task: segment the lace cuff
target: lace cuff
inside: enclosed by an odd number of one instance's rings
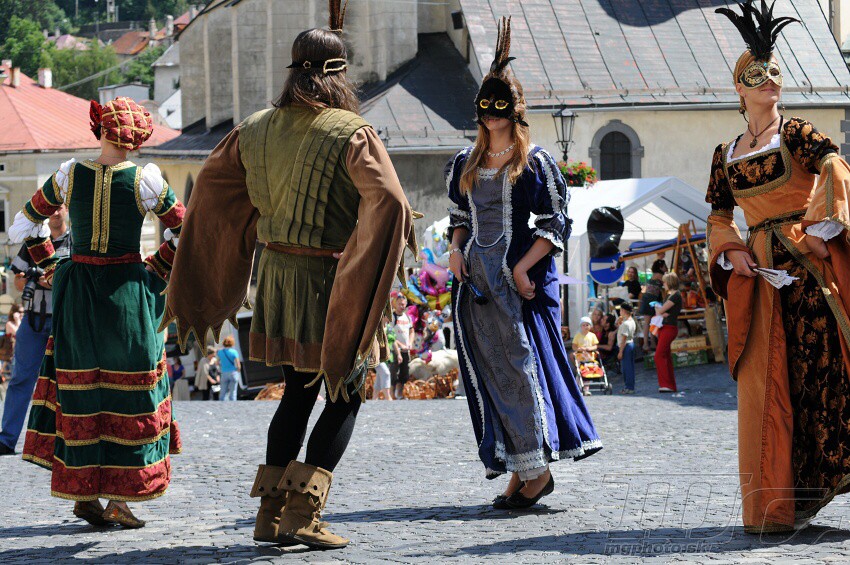
[[[719,266],[726,271],[730,271],[734,269],[733,264],[728,259],[725,254],[725,252],[721,252],[716,261]]]
[[[814,224],[806,228],[806,234],[821,238],[825,241],[827,241],[839,235],[845,228],[841,223],[831,220],[825,220],[815,224]]]
[[[550,255],[558,256],[564,251],[564,242],[566,231],[566,221],[563,213],[556,213],[554,214],[543,214],[536,217],[534,222],[537,229],[533,234],[533,237],[537,237],[544,238],[552,242],[555,245]]]

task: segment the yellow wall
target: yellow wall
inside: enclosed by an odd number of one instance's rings
[[[736,110],[643,111],[596,112],[576,110],[577,115],[573,138],[575,142],[570,151],[570,160],[590,161],[589,151],[595,133],[615,118],[635,130],[645,151],[641,171],[641,177],[656,177],[675,176],[695,187],[704,188],[707,184],[713,151],[719,143],[732,140],[745,130],[746,124]],[[783,112],[785,117],[800,116],[809,120],[820,130],[832,137],[838,146],[842,144],[841,122],[844,118],[844,109],[797,109]],[[550,113],[529,115],[533,141],[548,150],[558,159],[562,156],[556,142],[555,123]]]

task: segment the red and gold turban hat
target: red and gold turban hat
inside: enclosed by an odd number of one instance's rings
[[[144,107],[127,97],[119,97],[102,106],[97,101],[92,101],[90,110],[91,128],[97,139],[104,135],[107,141],[121,148],[129,150],[136,150],[151,136],[153,129],[153,124],[150,114]]]

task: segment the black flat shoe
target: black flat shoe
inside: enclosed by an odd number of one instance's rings
[[[14,449],[10,448],[1,442],[0,443],[0,456],[5,455],[15,455],[15,453]]]
[[[507,503],[508,497],[501,495],[497,495],[492,502],[492,508],[499,510],[505,510],[511,508]]]
[[[550,479],[541,491],[533,498],[526,498],[519,490],[506,499],[506,503],[510,509],[526,509],[536,504],[541,498],[550,494],[554,491],[554,478],[550,474]]]

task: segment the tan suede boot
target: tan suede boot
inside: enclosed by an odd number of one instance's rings
[[[283,542],[298,543],[317,549],[333,549],[345,547],[350,541],[326,530],[327,523],[321,521],[321,512],[325,506],[333,477],[332,473],[324,469],[292,460],[287,467],[283,480],[279,487],[287,491],[287,500],[280,517],[278,532],[278,539]]]
[[[285,491],[279,485],[284,475],[286,468],[267,465],[260,465],[250,495],[252,497],[260,497],[260,507],[257,515],[253,538],[257,542],[279,543],[278,536],[278,526],[280,514],[285,502]]]

